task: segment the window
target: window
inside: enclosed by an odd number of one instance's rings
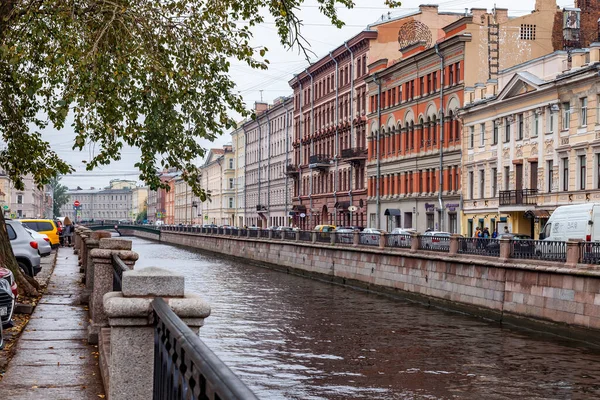
[[[473,194],[474,178],[473,174],[474,174],[471,170],[468,174],[468,190],[469,198],[472,199],[473,199]]]
[[[229,169],[233,169],[234,167],[234,159],[232,158],[230,159],[229,160]]]
[[[537,112],[534,112],[534,121],[533,126],[532,137],[537,137],[539,132],[539,116]]]
[[[424,87],[424,77],[420,77],[420,82],[419,86],[420,92],[419,94],[422,96],[425,92]]]
[[[7,224],[6,227],[8,235],[9,240],[13,240],[16,239],[17,236],[12,226]]]
[[[524,127],[523,118],[523,114],[518,114],[517,119],[518,125],[517,136],[517,140],[522,140],[523,138],[523,131]]]
[[[491,169],[491,197],[496,197],[497,195],[497,167],[496,169],[495,167]]]
[[[521,24],[520,27],[519,39],[524,40],[535,40],[536,29],[536,25],[534,24]]]
[[[562,129],[564,130],[568,130],[570,126],[570,104],[569,102],[566,102],[562,103],[562,122],[563,120]]]
[[[480,126],[480,146],[484,146],[485,142],[485,123],[481,123]]]
[[[596,124],[600,124],[600,94],[596,96]]]
[[[437,72],[433,72],[432,76],[433,82],[433,86],[431,91],[435,92],[437,89]]]
[[[458,84],[460,80],[460,62],[457,62],[455,65],[455,84]]]
[[[549,114],[548,127],[547,132],[549,133],[553,133],[554,131],[554,123],[555,117],[554,119],[554,114],[551,110]]]
[[[510,129],[510,121],[509,117],[506,117],[504,121],[505,125],[505,138],[504,142],[506,143],[510,142],[510,138],[511,134]]]
[[[587,126],[587,97],[585,97],[580,99],[580,126]]]
[[[473,148],[474,146],[474,140],[475,128],[474,126],[470,126],[469,129],[469,148]]]
[[[485,196],[485,171],[484,169],[480,169],[479,174],[479,198],[484,198]]]
[[[494,120],[496,121],[493,121],[493,140],[492,144],[495,145],[498,143],[498,132],[499,126],[498,128],[499,123],[498,120]]]
[[[229,208],[234,208],[233,202],[233,198],[230,197],[228,200]]]
[[[581,155],[577,158],[579,158],[579,186],[580,190],[585,190],[586,184],[586,157],[585,155]]]
[[[547,192],[550,193],[552,192],[553,184],[553,160],[549,160],[548,162],[547,160]]]
[[[508,166],[504,167],[504,172],[503,176],[504,180],[504,190],[509,190],[510,188],[510,168],[511,167]]]
[[[229,189],[234,189],[234,178],[229,178]]]
[[[449,66],[448,69],[449,74],[448,85],[451,86],[453,84],[454,78],[453,66]]]
[[[18,196],[17,194],[17,204],[23,204],[23,195],[19,194]]]
[[[568,163],[569,163],[568,157],[564,158],[562,158],[562,162],[563,174],[562,179],[563,177],[563,183],[562,187],[563,191],[568,191],[569,189],[569,181],[568,183],[569,175],[569,167]]]

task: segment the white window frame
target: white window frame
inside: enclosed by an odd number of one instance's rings
[[[563,131],[571,129],[570,128],[570,116],[571,112],[570,107],[570,102],[563,102],[561,106],[562,114],[562,129]]]
[[[469,129],[469,147],[471,150],[474,146],[474,142],[475,128],[474,126],[470,126]]]
[[[480,126],[480,145],[482,148],[485,144],[485,123],[481,123]]]
[[[587,126],[588,120],[588,101],[587,97],[583,97],[579,99],[580,101],[580,127],[584,127]]]

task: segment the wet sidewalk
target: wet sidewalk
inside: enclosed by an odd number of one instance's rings
[[[87,326],[88,316],[87,307],[79,304],[83,288],[76,256],[71,248],[61,248],[58,252],[56,266],[45,293],[36,308],[17,345],[14,358],[10,362],[6,373],[0,384],[0,399],[34,399],[63,400],[96,399],[104,397],[104,391],[98,365],[97,348],[87,344]]]

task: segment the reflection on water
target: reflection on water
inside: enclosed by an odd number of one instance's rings
[[[527,332],[504,329],[498,324],[358,291],[201,254],[194,251],[134,238],[133,249],[141,255],[136,267],[160,266],[186,276],[186,289],[201,294],[211,305],[212,313],[199,333],[209,347],[244,380],[261,399],[448,399],[452,398],[495,399],[600,398],[600,350],[571,342]]]

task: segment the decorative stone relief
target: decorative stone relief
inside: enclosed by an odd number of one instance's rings
[[[520,144],[516,146],[516,150],[515,155],[516,158],[520,158],[523,157],[523,152],[522,145]]]
[[[565,137],[561,138],[561,145],[568,145],[569,143],[569,137]]]
[[[503,151],[503,159],[508,160],[510,156],[510,149],[508,148],[504,148]]]
[[[537,156],[538,151],[538,147],[537,143],[534,143],[531,147],[530,154],[532,157]]]
[[[554,147],[554,143],[553,139],[548,139],[546,140],[545,141],[545,150],[546,154],[551,154],[553,151]]]

